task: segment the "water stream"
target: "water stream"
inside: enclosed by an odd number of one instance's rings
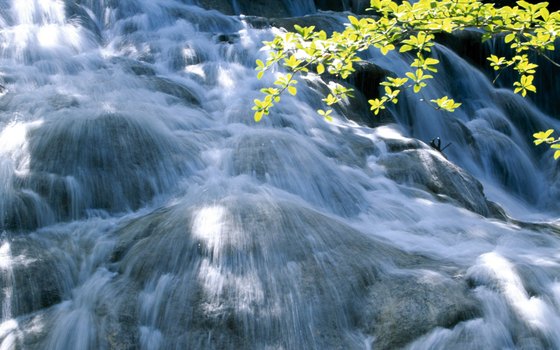
[[[443,66],[422,99],[448,94],[464,105],[454,114],[439,113],[411,94],[392,110],[395,122],[374,128],[351,121],[350,114],[372,119],[357,99],[338,111],[332,123],[316,116],[324,83],[319,79],[302,83],[297,97],[288,96],[262,123],[254,123],[250,109],[261,88],[273,82],[272,76],[257,80],[253,61],[267,56],[259,44],[279,31],[252,17],[227,15],[197,6],[211,1],[149,0],[0,0],[0,239],[0,349],[474,349],[560,349],[560,249],[557,165],[547,151],[532,146],[531,133],[541,129],[560,127],[558,120],[506,89],[493,87],[485,75],[442,45],[435,51]],[[407,58],[370,53],[369,59],[385,69],[397,73],[406,70]],[[312,1],[290,1],[269,3],[297,16],[316,11]],[[216,2],[213,6],[241,13],[248,1]],[[321,11],[315,16],[337,28],[345,16]],[[441,154],[426,145],[435,136],[454,144]]]

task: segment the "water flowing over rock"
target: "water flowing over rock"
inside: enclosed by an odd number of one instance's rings
[[[485,216],[489,215],[489,206],[483,192],[482,185],[470,175],[446,160],[444,158],[426,150],[404,150],[404,151],[392,154],[384,158],[380,159],[380,164],[384,165],[387,171],[388,177],[400,183],[407,183],[416,185],[425,190],[432,193],[455,200],[468,209]]]
[[[343,29],[347,14],[332,11],[363,13],[368,1],[122,0],[98,1],[51,0],[37,1],[0,0],[0,311],[0,348],[41,350],[162,349],[560,349],[560,259],[558,166],[546,150],[533,147],[531,134],[538,129],[558,128],[556,101],[544,91],[533,103],[489,82],[492,76],[474,60],[488,48],[480,45],[465,61],[459,43],[474,43],[472,32],[455,41],[443,37],[433,53],[441,62],[440,71],[425,92],[424,100],[448,95],[464,103],[453,115],[437,111],[411,94],[403,93],[400,103],[378,119],[369,112],[367,100],[378,95],[377,85],[384,77],[403,73],[409,66],[409,58],[393,54],[384,56],[372,48],[348,83],[356,88],[356,98],[336,107],[332,123],[316,116],[330,76],[313,76],[299,83],[297,96],[284,96],[281,103],[260,123],[254,123],[250,109],[261,88],[274,83],[272,75],[257,80],[253,62],[267,56],[260,43],[297,24],[314,25],[329,32]],[[435,136],[450,146],[440,153],[427,145]],[[546,87],[555,84],[544,72]]]

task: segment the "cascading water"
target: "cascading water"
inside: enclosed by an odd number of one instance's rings
[[[559,123],[506,90],[493,88],[484,75],[442,46],[436,52],[443,66],[423,99],[449,94],[465,105],[453,114],[439,113],[409,95],[392,111],[397,123],[371,128],[349,121],[343,111],[359,115],[359,98],[339,111],[332,123],[315,116],[323,84],[320,79],[302,83],[297,97],[288,97],[260,124],[252,122],[251,103],[272,79],[256,80],[253,61],[266,55],[259,46],[280,29],[256,28],[268,20],[226,15],[197,6],[211,3],[216,9],[239,8],[241,1],[115,0],[108,1],[0,0],[0,71],[3,87],[0,99],[0,296],[1,302],[0,349],[437,349],[560,349],[560,236],[553,219],[558,212],[555,164],[530,145],[530,133]],[[372,54],[372,61],[389,71],[402,72],[407,58]],[[268,5],[282,7],[293,16],[315,10],[311,2],[285,1]],[[445,151],[450,161],[421,142],[437,136],[454,145]],[[340,19],[330,12],[306,18],[339,27]],[[518,219],[539,217],[539,224],[508,219],[486,194]]]
[[[430,85],[420,97],[408,94],[403,104],[397,105],[395,113],[396,118],[409,134],[426,142],[438,136],[451,146],[445,152],[449,159],[466,169],[484,183],[487,194],[491,194],[499,198],[503,205],[511,204],[511,209],[518,215],[528,215],[519,211],[518,205],[509,202],[506,197],[513,194],[520,203],[526,202],[537,206],[540,211],[558,211],[558,206],[555,199],[558,195],[555,176],[547,173],[546,169],[554,169],[555,165],[548,155],[541,160],[542,151],[534,148],[532,135],[535,130],[559,127],[558,121],[545,115],[519,96],[508,90],[493,88],[483,74],[458,57],[447,48],[439,46],[435,54],[440,61],[438,77],[446,77]],[[374,54],[374,61],[384,68],[402,75],[409,69],[409,60],[392,54],[385,57],[379,54]],[[434,112],[432,107],[424,102],[447,94],[462,102],[463,106],[458,113]],[[532,211],[528,208],[523,207],[522,211]]]

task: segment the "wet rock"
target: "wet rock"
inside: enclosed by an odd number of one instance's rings
[[[156,72],[154,68],[153,68],[148,64],[144,62],[132,59],[120,57],[111,57],[111,63],[116,64],[122,66],[124,71],[128,73],[132,73],[139,76],[155,76]]]
[[[379,164],[385,166],[388,177],[398,182],[413,185],[439,196],[444,200],[448,200],[484,216],[489,216],[493,213],[483,192],[482,185],[475,178],[434,151],[426,149],[409,149],[398,153],[390,153],[380,159]]]
[[[376,125],[375,122],[374,117],[370,110],[366,98],[357,90],[354,97],[344,100],[337,104],[332,106],[335,112],[339,115],[349,120],[355,121],[358,124],[372,127]],[[324,79],[306,79],[305,81],[313,90],[316,96],[314,100],[316,104],[312,106],[317,109],[322,109],[326,107],[320,100],[330,92],[327,83],[330,80],[334,80],[330,77],[321,77]],[[339,83],[349,88],[355,89],[356,88],[352,85],[342,81],[336,80]]]
[[[429,266],[429,259],[404,253],[377,239],[364,235],[345,224],[294,203],[274,200],[263,193],[251,195],[245,193],[240,196],[231,195],[219,200],[208,198],[208,204],[187,202],[136,220],[116,231],[121,239],[115,261],[121,276],[148,290],[157,290],[159,298],[150,315],[154,327],[161,331],[164,347],[232,349],[236,348],[259,349],[271,346],[286,348],[360,348],[364,341],[344,337],[348,329],[364,328],[369,332],[383,332],[393,318],[409,316],[405,306],[388,316],[386,310],[375,309],[389,304],[387,288],[399,289],[403,279],[394,280],[383,270],[388,261],[400,266],[419,268]],[[451,305],[443,304],[439,311],[422,318],[413,318],[404,330],[409,331],[414,322],[435,319],[428,325],[451,324],[461,318]],[[433,295],[426,302],[420,297],[407,304],[429,309],[440,295],[426,287]],[[443,293],[460,293],[451,291],[459,285],[442,283],[433,288]],[[423,293],[413,290],[424,283],[419,278],[416,284],[409,283],[408,293]],[[405,292],[394,297],[405,303]],[[382,304],[368,305],[370,301],[381,300]],[[392,338],[384,341],[388,344],[397,344]],[[374,319],[378,329],[368,326]],[[446,299],[458,303],[458,299],[450,296]],[[364,314],[364,299],[369,310]],[[456,308],[463,310],[460,302]]]
[[[108,297],[107,301],[108,313],[106,319],[107,325],[101,335],[105,338],[108,348],[114,350],[131,350],[140,348],[139,339],[140,339],[138,323],[138,296],[140,292],[137,285],[124,278],[118,281],[116,290],[119,297],[116,301]]]
[[[302,143],[291,135],[274,131],[272,132],[248,134],[235,140],[231,164],[227,166],[234,176],[245,174],[253,177],[257,180],[261,181],[299,196],[311,203],[330,210],[342,216],[350,216],[358,214],[364,201],[359,186],[333,172],[329,163],[325,161],[323,156],[315,150],[313,146]],[[365,164],[365,154],[360,156],[353,152],[350,145],[347,149],[349,156],[355,159],[362,159],[362,164]],[[305,187],[306,182],[316,184],[310,189]],[[304,175],[298,170],[306,168]],[[355,146],[366,146],[362,143]]]
[[[2,258],[5,264],[2,268],[0,281],[1,281],[3,293],[0,293],[2,313],[17,317],[50,307],[60,302],[63,298],[68,296],[74,283],[73,279],[77,274],[76,267],[64,260],[64,256],[57,256],[54,251],[44,246],[39,242],[23,237],[19,237],[4,242],[1,249],[6,256]]]
[[[407,276],[397,276],[379,282],[369,288],[366,309],[365,325],[367,332],[376,336],[372,348],[379,349],[393,349],[400,348],[415,339],[437,327],[451,328],[460,322],[480,316],[481,312],[477,301],[469,291],[465,283],[457,281],[436,273],[419,271]]]
[[[64,117],[54,118],[28,132],[30,161],[28,172],[17,177],[14,181],[13,199],[9,201],[11,214],[0,223],[7,227],[18,229],[30,229],[52,221],[83,217],[87,210],[105,210],[111,212],[120,212],[138,208],[164,190],[170,188],[187,169],[186,164],[180,163],[175,155],[185,152],[193,154],[196,163],[196,150],[178,141],[164,127],[151,120],[142,120],[129,116],[114,114],[103,114],[98,116]]]
[[[46,349],[80,349],[84,348],[95,349],[128,350],[140,349],[137,310],[138,310],[137,297],[140,291],[129,281],[120,280],[115,283],[116,287],[110,295],[100,295],[94,308],[85,310],[83,305],[73,305],[77,300],[67,301],[58,307],[44,308],[35,312],[21,316],[4,325],[2,342],[5,346],[7,338],[16,345],[15,349],[41,350]],[[78,313],[88,312],[90,318],[89,329],[81,328],[88,317],[79,319],[74,316]],[[60,327],[66,327],[67,333],[60,333]]]
[[[15,231],[28,231],[46,225],[51,224],[55,222],[55,215],[51,209],[44,200],[37,195],[21,189],[16,189],[2,195],[0,207],[0,230]],[[65,194],[58,198],[66,198]]]
[[[388,152],[395,153],[401,152],[406,150],[410,150],[429,149],[426,144],[417,139],[412,138],[400,139],[392,139],[388,138],[384,140],[385,146]]]
[[[200,106],[200,101],[196,93],[194,92],[186,86],[179,83],[166,78],[160,77],[151,77],[150,81],[153,89],[172,96],[177,98],[180,101],[189,105]]]

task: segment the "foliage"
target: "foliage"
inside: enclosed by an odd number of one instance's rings
[[[550,144],[551,149],[555,149],[554,155],[554,159],[556,159],[560,158],[560,138],[556,139],[555,137],[551,137],[554,131],[553,129],[549,129],[546,131],[541,131],[533,134],[534,140],[535,145],[539,145],[543,143]]]
[[[265,43],[270,52],[266,61],[258,60],[256,69],[259,79],[276,66],[283,67],[286,73],[278,73],[273,87],[262,89],[264,99],[255,99],[253,108],[255,121],[261,120],[280,99],[283,92],[287,90],[292,95],[297,94],[296,77],[311,74],[330,74],[343,79],[348,78],[354,71],[353,63],[360,61],[359,52],[375,47],[385,55],[392,51],[411,55],[410,71],[401,77],[389,77],[381,83],[384,89],[380,98],[368,100],[371,109],[376,115],[390,103],[397,103],[402,89],[410,89],[415,93],[420,93],[437,71],[438,60],[431,56],[436,33],[448,33],[475,28],[483,31],[482,41],[494,38],[504,41],[512,50],[512,57],[488,56],[489,65],[499,73],[512,69],[517,72],[518,78],[513,84],[514,92],[526,96],[527,92],[537,92],[533,82],[537,64],[530,61],[528,51],[534,51],[548,59],[546,52],[554,49],[554,43],[560,32],[560,12],[548,12],[548,3],[531,4],[525,1],[517,1],[517,6],[497,7],[493,4],[472,0],[419,0],[413,4],[405,0],[400,4],[392,0],[371,0],[372,16],[357,17],[349,16],[345,30],[328,36],[324,30],[316,31],[314,26],[306,27],[295,25],[295,32],[286,32]],[[332,81],[329,85],[330,92],[323,100],[328,107],[317,112],[329,120],[332,111],[331,106],[350,96],[353,90]],[[429,101],[435,108],[451,112],[462,105],[447,96]]]

